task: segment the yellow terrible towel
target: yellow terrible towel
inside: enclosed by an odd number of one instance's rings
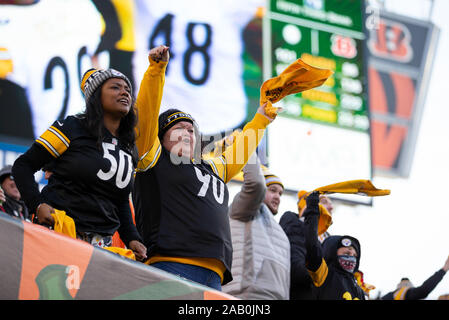
[[[382,196],[390,194],[390,190],[386,189],[377,189],[370,180],[365,180],[359,179],[361,180],[351,180],[333,184],[325,186],[315,189],[315,191],[318,191],[323,194],[338,193],[352,194],[356,194],[368,196]]]
[[[367,295],[369,296],[370,291],[376,289],[376,287],[375,286],[364,282],[364,276],[363,272],[359,270],[354,273],[354,275],[356,279],[358,284]]]
[[[333,71],[326,69],[317,68],[307,64],[300,59],[298,59],[291,64],[279,75],[267,80],[262,84],[261,89],[260,104],[262,105],[267,102],[265,109],[266,114],[271,118],[275,118],[279,109],[272,106],[272,103],[276,103],[286,96],[292,94],[298,93],[307,90],[320,86],[333,74]]]
[[[317,188],[313,191],[318,191],[322,194],[340,193],[351,194],[355,194],[369,196],[382,196],[391,194],[389,189],[377,189],[370,180],[361,180],[351,180],[333,184]],[[319,217],[318,234],[320,235],[326,231],[332,223],[332,217],[325,207],[319,204],[320,218]],[[306,199],[310,192],[302,190],[298,192],[298,210],[301,217],[306,205]]]
[[[53,216],[53,217],[55,221],[53,229],[57,232],[68,236],[76,239],[76,230],[74,221],[71,217],[67,216],[65,211],[55,209],[55,213],[50,214]]]
[[[55,221],[54,227],[54,231],[68,236],[72,238],[76,239],[76,229],[75,224],[73,219],[67,215],[65,211],[55,209],[55,213],[51,214]],[[103,247],[103,249],[116,253],[122,256],[136,261],[135,256],[132,250],[118,247]]]
[[[320,235],[327,231],[328,229],[332,224],[333,223],[331,214],[329,212],[323,205],[319,204],[319,212],[318,231],[317,229],[318,235]],[[306,202],[305,198],[311,193],[309,193],[303,190],[302,190],[297,193],[298,199],[298,204],[297,202],[299,216],[302,217],[303,214],[306,207]]]
[[[114,253],[118,254],[124,257],[132,260],[136,260],[135,255],[132,250],[118,247],[103,247],[103,249],[107,250]]]

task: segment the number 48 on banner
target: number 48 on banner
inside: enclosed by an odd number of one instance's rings
[[[189,22],[186,27],[186,31],[185,33],[188,46],[182,57],[183,61],[183,75],[188,82],[195,85],[202,85],[208,80],[210,73],[210,65],[211,59],[208,50],[211,44],[212,32],[211,26],[207,23],[199,23]],[[163,38],[162,43],[172,48],[173,44],[172,39],[172,35],[174,15],[172,14],[166,14],[158,23],[150,36],[148,49],[150,49],[157,46],[156,40],[161,37]],[[203,61],[203,66],[202,71],[198,74],[193,74],[191,66],[194,54],[199,54]],[[204,38],[202,43],[197,43],[194,34],[199,31],[196,30],[201,28],[200,32],[203,32]],[[170,58],[174,59],[176,55],[172,54]]]

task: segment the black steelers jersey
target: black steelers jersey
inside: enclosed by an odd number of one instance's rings
[[[245,125],[241,134],[237,135],[233,144],[227,147],[222,154],[203,160],[199,163],[191,161],[186,163],[171,162],[171,153],[163,147],[158,137],[158,120],[163,91],[167,62],[161,61],[157,62],[150,59],[150,65],[142,79],[136,102],[138,113],[138,126],[139,130],[136,141],[139,157],[133,194],[137,227],[148,250],[149,264],[159,261],[171,261],[196,265],[215,271],[219,274],[223,285],[231,280],[232,245],[228,214],[228,204],[229,196],[226,184],[241,170],[257,147],[263,136],[265,130],[270,121],[263,115],[256,113],[253,119]]]
[[[225,283],[232,279],[230,272],[232,260],[232,245],[227,211],[229,198],[228,188],[222,179],[215,173],[210,164],[206,162],[198,163],[175,164],[171,161],[169,151],[160,146],[160,154],[155,165],[150,170],[136,173],[135,189],[133,193],[136,212],[136,224],[147,248],[149,257],[155,254],[164,256],[181,257],[215,258],[222,262],[226,269],[223,276]]]
[[[83,125],[84,118],[80,116],[69,116],[63,121],[56,121],[38,138],[30,149],[15,162],[17,175],[16,179],[25,191],[23,195],[32,208],[36,208],[38,203],[45,202],[57,209],[63,210],[74,219],[77,231],[88,232],[93,232],[105,235],[111,235],[120,227],[119,232],[124,242],[139,238],[132,220],[129,204],[129,197],[134,179],[133,175],[134,167],[131,153],[123,147],[118,139],[105,130],[101,150],[98,146],[96,137],[92,136]],[[45,164],[50,164],[50,170],[53,174],[49,177],[48,185],[43,188],[40,195],[33,189],[26,185],[26,181],[21,177],[20,168],[26,171],[27,164],[32,166],[34,171],[38,170]]]

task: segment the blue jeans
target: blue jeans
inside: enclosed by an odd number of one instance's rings
[[[211,270],[198,266],[173,262],[162,261],[151,264],[152,266],[176,275],[212,288],[216,290],[221,291],[221,279],[219,275],[215,272]]]

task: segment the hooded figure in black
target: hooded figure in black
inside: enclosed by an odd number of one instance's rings
[[[341,236],[332,236],[328,238],[320,245],[317,236],[317,232],[319,213],[319,192],[313,192],[306,198],[307,207],[304,213],[305,221],[305,240],[307,252],[306,255],[306,266],[312,279],[316,292],[316,296],[318,300],[364,300],[365,296],[363,291],[358,285],[354,274],[358,269],[360,261],[361,250],[359,241],[355,238],[347,235]]]

